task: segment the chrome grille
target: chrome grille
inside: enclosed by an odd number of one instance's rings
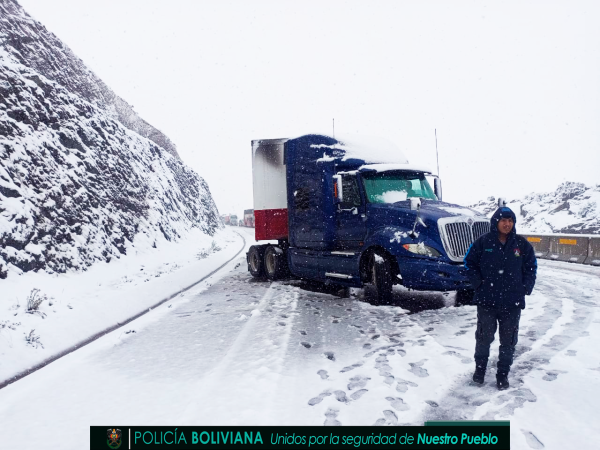
[[[484,234],[488,233],[490,230],[490,223],[488,222],[475,222],[473,225],[473,240],[477,239]]]
[[[454,218],[440,219],[438,222],[440,231],[442,235],[444,247],[450,258],[455,261],[462,261],[471,244],[482,235],[490,231],[490,223],[486,220],[475,220],[463,217],[456,217]],[[472,225],[469,225],[468,220],[472,222]]]

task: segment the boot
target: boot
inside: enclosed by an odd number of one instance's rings
[[[483,384],[486,371],[487,363],[487,358],[485,359],[476,359],[476,368],[472,378],[475,383],[479,384]]]
[[[497,382],[497,386],[499,390],[505,390],[509,388],[508,373],[500,372],[496,375]]]
[[[474,373],[472,378],[475,383],[479,384],[483,384],[486,370],[486,368],[484,367],[477,366]]]
[[[483,384],[483,381],[485,377],[485,368],[477,367],[476,366],[474,374],[473,372],[473,381],[478,384]]]

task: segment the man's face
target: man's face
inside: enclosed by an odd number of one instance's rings
[[[505,235],[509,234],[512,230],[514,226],[514,222],[512,218],[501,218],[498,224],[498,229],[500,233]]]

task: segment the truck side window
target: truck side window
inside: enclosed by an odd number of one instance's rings
[[[340,204],[340,209],[349,209],[360,206],[361,204],[360,196],[358,188],[357,180],[355,175],[342,175],[342,182],[343,200]]]
[[[296,210],[301,211],[310,209],[310,195],[309,190],[305,187],[300,187],[294,194],[295,206]]]

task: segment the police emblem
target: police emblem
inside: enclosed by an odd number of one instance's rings
[[[109,428],[107,431],[107,444],[109,448],[114,449],[118,449],[121,445],[122,441],[121,436],[122,438],[122,433],[120,429],[113,428]]]
[[[514,250],[514,254],[516,257],[520,257],[520,250],[519,248],[515,248]]]

